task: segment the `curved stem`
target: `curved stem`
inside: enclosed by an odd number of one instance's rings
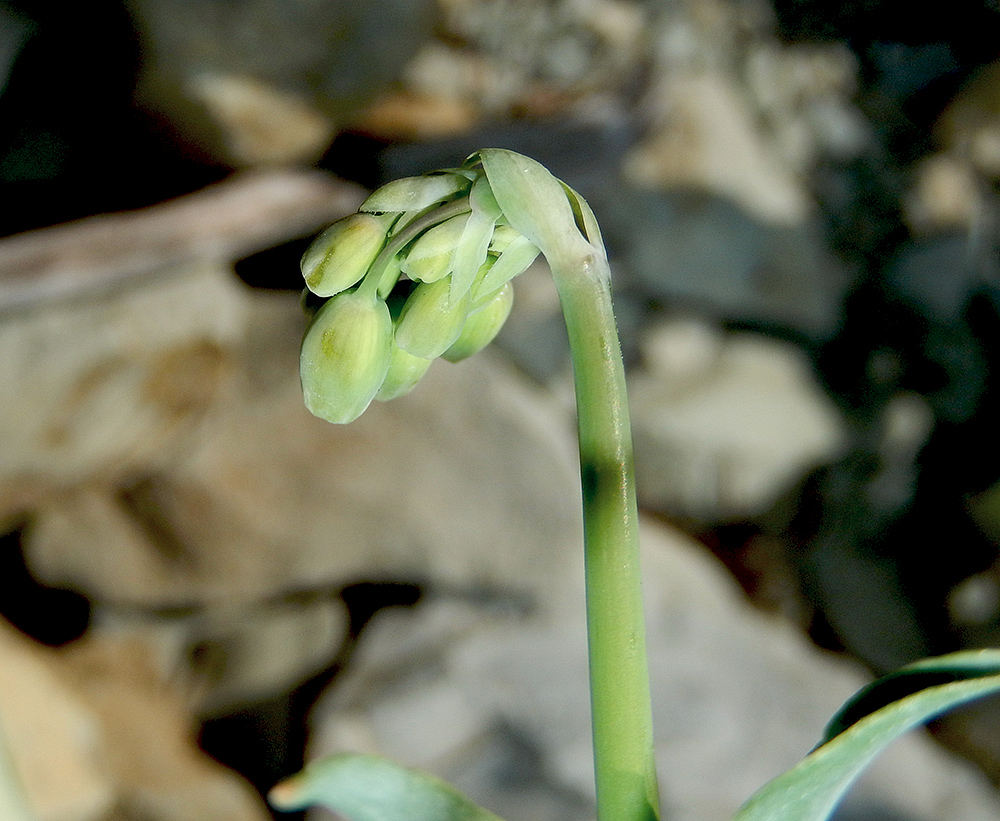
[[[598,821],[656,821],[659,811],[653,747],[651,707],[640,578],[638,526],[631,437],[622,357],[612,307],[607,261],[591,253],[570,266],[550,262],[569,335],[576,391],[584,514],[587,617]]]

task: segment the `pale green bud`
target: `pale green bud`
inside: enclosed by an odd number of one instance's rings
[[[469,218],[469,214],[462,214],[435,225],[423,233],[412,245],[401,261],[402,270],[413,280],[424,282],[433,282],[448,275],[451,271],[454,254]]]
[[[319,309],[304,336],[300,356],[300,374],[306,407],[315,415],[334,423],[349,423],[358,417],[368,406],[385,379],[389,367],[392,345],[392,320],[384,301],[346,291],[332,298]]]
[[[510,226],[501,222],[496,225],[489,246],[490,253],[501,254],[510,244],[513,241],[522,235]]]
[[[464,175],[449,172],[394,180],[374,191],[362,204],[359,210],[368,213],[401,213],[421,210],[445,199],[449,198],[470,187],[470,180]]]
[[[404,304],[396,324],[395,337],[397,345],[412,355],[427,359],[433,359],[441,355],[458,339],[470,307],[471,297],[468,292],[458,299],[452,299],[450,276],[431,283],[421,283],[416,286]]]
[[[384,381],[374,399],[380,401],[386,401],[400,397],[408,393],[413,389],[429,368],[433,360],[414,356],[400,348],[397,344],[393,344],[388,372]]]
[[[468,316],[461,333],[457,340],[442,354],[442,358],[452,362],[457,362],[478,352],[487,346],[498,334],[510,314],[513,301],[513,285],[508,282],[488,300],[484,306]]]
[[[365,274],[385,244],[389,221],[385,217],[359,213],[337,221],[318,236],[305,253],[301,262],[301,270],[307,286],[313,293],[324,297],[333,296],[355,285]]]

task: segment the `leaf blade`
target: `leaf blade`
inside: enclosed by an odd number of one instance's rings
[[[908,730],[920,725],[955,707],[1000,691],[1000,650],[983,650],[958,653],[918,662],[867,687],[847,703],[829,725],[827,740],[789,771],[769,782],[743,805],[732,821],[824,821],[866,766],[890,743]],[[893,686],[903,675],[946,672],[955,679],[925,688],[878,708],[845,728],[838,719],[853,708],[865,694],[869,696],[880,687]]]
[[[312,762],[301,772],[275,786],[267,798],[276,809],[287,811],[302,809],[312,805],[321,805],[343,816],[350,821],[501,821],[498,817],[479,807],[451,786],[429,774],[402,766],[379,756],[348,753],[329,756]]]

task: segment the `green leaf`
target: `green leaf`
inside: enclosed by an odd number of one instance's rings
[[[740,810],[732,821],[824,821],[864,768],[891,742],[908,730],[926,722],[957,706],[1000,691],[1000,650],[982,650],[957,653],[918,662],[887,676],[862,690],[843,707],[828,726],[823,743],[795,767],[764,786]]]
[[[354,754],[337,754],[312,762],[301,772],[274,787],[267,798],[276,809],[287,811],[303,809],[309,806],[321,805],[343,816],[349,821],[500,821],[498,817],[476,805],[448,784],[428,774],[401,766],[378,756]]]

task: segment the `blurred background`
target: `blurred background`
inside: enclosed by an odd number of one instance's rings
[[[724,821],[755,788],[805,755],[840,702],[874,675],[925,655],[996,644],[1000,627],[1000,456],[995,368],[999,356],[1000,8],[991,0],[931,4],[766,0],[110,0],[73,4],[1,0],[0,24],[0,724],[10,760],[40,821],[261,821],[272,817],[260,795],[310,758],[334,750],[375,751],[440,774],[509,821],[573,821],[593,817],[571,377],[557,299],[541,262],[517,279],[514,313],[492,349],[460,365],[437,362],[415,392],[341,429],[312,418],[300,404],[296,355],[303,328],[298,260],[311,237],[389,179],[458,164],[477,147],[507,147],[533,156],[582,193],[597,212],[612,261],[619,325],[628,364],[644,535],[652,676],[666,820]],[[838,813],[839,821],[959,821],[1000,815],[1000,706],[984,702],[898,744]]]

